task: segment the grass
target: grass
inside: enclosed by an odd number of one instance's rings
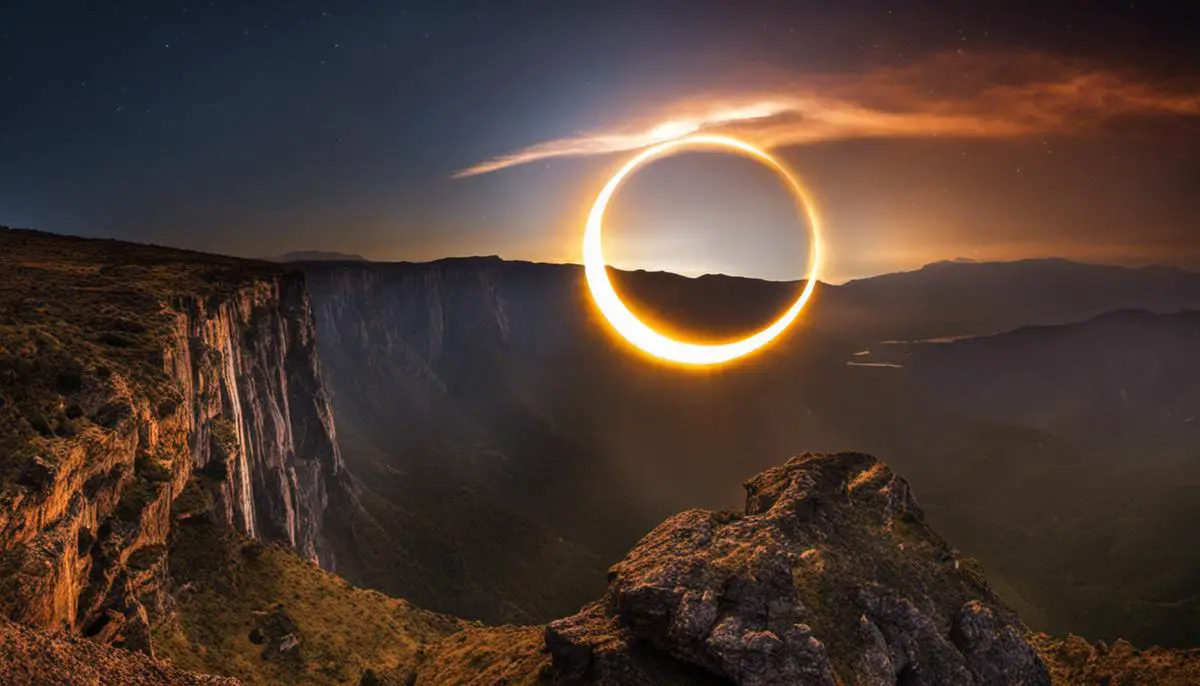
[[[33,455],[48,459],[54,452],[50,443],[77,435],[92,425],[111,428],[131,411],[120,397],[145,398],[160,415],[172,413],[179,404],[179,391],[165,374],[163,354],[174,331],[173,307],[190,298],[214,303],[250,282],[283,273],[277,265],[113,241],[84,239],[0,227],[0,352],[0,483],[9,484]]]
[[[549,654],[545,651],[544,626],[503,626],[498,627],[470,627],[447,638],[436,646],[431,657],[419,669],[417,683],[429,686],[471,683],[478,684],[503,684],[507,686],[536,686],[553,684]]]
[[[304,561],[286,549],[249,542],[222,527],[199,518],[175,527],[168,561],[179,590],[175,614],[154,630],[153,640],[157,653],[187,669],[236,677],[248,684],[302,683],[309,684],[358,684],[364,672],[411,674],[417,667],[423,647],[462,628],[459,620],[421,610],[407,602],[350,586],[345,580]],[[293,649],[280,650],[289,634],[300,641]]]

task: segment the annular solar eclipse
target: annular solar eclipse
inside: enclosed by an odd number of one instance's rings
[[[595,304],[614,330],[632,345],[650,355],[665,361],[692,366],[708,366],[726,363],[761,349],[773,341],[795,321],[814,293],[822,258],[820,221],[811,196],[796,174],[780,161],[760,148],[730,136],[699,134],[666,141],[644,149],[629,160],[611,177],[595,199],[587,220],[583,240],[583,257],[588,286]],[[668,337],[645,324],[625,304],[615,290],[607,273],[602,244],[602,228],[606,209],[618,189],[631,174],[645,163],[690,149],[712,149],[731,152],[759,161],[774,171],[785,183],[795,199],[800,215],[806,222],[810,236],[808,268],[803,289],[789,308],[767,326],[739,340],[719,343],[697,343]]]

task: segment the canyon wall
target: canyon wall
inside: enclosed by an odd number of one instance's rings
[[[277,280],[252,284],[232,299],[211,305],[193,298],[176,302],[177,330],[166,356],[167,371],[183,391],[183,410],[193,467],[224,476],[217,498],[222,517],[249,537],[287,544],[305,558],[333,569],[334,559],[322,535],[323,516],[328,502],[328,482],[345,476],[336,441],[332,412],[317,362],[314,326],[303,281],[298,275],[288,275]]]
[[[440,261],[429,265],[328,263],[304,265],[342,448],[366,514],[338,532],[339,572],[355,583],[370,586],[435,610],[486,621],[524,623],[546,620],[577,607],[602,589],[604,561],[619,555],[636,533],[623,537],[606,558],[579,545],[578,527],[587,494],[608,484],[601,469],[578,470],[588,457],[569,426],[558,422],[547,398],[563,398],[574,377],[550,373],[549,367],[575,366],[588,332],[603,343],[603,330],[578,325],[583,302],[575,268],[545,265],[510,265],[495,258]],[[610,519],[587,520],[597,529],[609,530]],[[614,499],[622,493],[614,487],[602,489]],[[338,508],[339,525],[347,508]]]
[[[4,307],[0,409],[6,411],[0,491],[0,606],[10,619],[35,627],[56,628],[149,652],[148,619],[170,602],[166,547],[171,527],[195,515],[215,518],[258,540],[286,545],[306,559],[332,569],[335,563],[322,529],[327,503],[347,478],[336,443],[332,414],[316,358],[314,327],[302,275],[258,264],[233,276],[206,272],[204,279],[225,279],[218,288],[162,290],[158,263],[142,281],[104,272],[109,251],[101,249],[92,263],[67,260],[46,279],[45,308],[55,308],[55,287],[82,293],[93,283],[123,307],[119,316],[106,305],[51,313],[49,325],[13,321],[30,311]],[[102,332],[92,323],[97,315],[105,317]],[[44,378],[44,394],[32,394]]]

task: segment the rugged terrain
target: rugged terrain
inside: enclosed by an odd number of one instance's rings
[[[288,545],[305,559],[335,564],[322,526],[330,493],[340,490],[344,474],[315,351],[314,330],[302,275],[265,264],[122,243],[58,237],[28,231],[0,230],[0,433],[0,605],[9,618],[30,626],[59,629],[150,652],[148,619],[167,601],[166,545],[175,520],[201,511],[251,538]]]
[[[8,683],[273,684],[796,684],[1189,684],[1200,674],[1200,652],[1135,649],[1126,642],[1092,645],[1074,636],[1062,641],[1030,632],[991,590],[980,568],[931,531],[907,483],[869,455],[801,455],[746,482],[746,506],[741,512],[685,511],[657,526],[609,572],[607,593],[578,613],[544,626],[481,626],[426,612],[371,591],[357,590],[286,549],[250,542],[217,521],[199,519],[182,524],[172,539],[170,560],[179,571],[176,607],[155,630],[154,642],[165,661],[4,622],[0,626],[0,676]],[[237,680],[206,677],[196,672],[235,676]]]
[[[351,587],[344,579],[304,561],[284,547],[251,541],[206,517],[180,523],[172,537],[169,555],[173,603],[154,628],[151,639],[157,655],[189,670],[234,676],[246,684],[300,683],[317,685],[356,684],[368,673],[395,673],[406,679],[414,674],[425,647],[463,628],[462,620],[421,610],[405,600],[392,599],[376,591]]]
[[[1195,651],[1135,648],[1118,636],[1189,645],[1196,617],[1185,597],[1194,564],[1179,546],[1193,517],[1186,497],[1166,498],[1168,481],[1185,492],[1191,472],[1189,431],[1161,421],[1190,413],[1191,395],[1154,393],[1186,375],[1193,316],[1118,313],[1089,322],[917,347],[902,369],[847,367],[886,316],[856,329],[851,287],[827,288],[801,332],[747,366],[691,375],[650,365],[616,346],[590,310],[575,268],[472,260],[416,265],[306,264],[313,305],[301,274],[284,266],[145,246],[0,229],[0,518],[0,683],[326,683],[330,684],[573,683],[1194,683],[1200,669]],[[1104,388],[1078,407],[1102,414],[1115,387],[1140,402],[1127,426],[1161,437],[1151,460],[1135,467],[1116,454],[1085,452],[1063,416],[1011,402],[1019,390],[982,394],[945,384],[973,365],[996,366],[999,384],[1022,359],[1075,390],[1086,376]],[[724,336],[762,315],[738,303],[784,299],[795,285],[632,272],[617,277],[638,305],[671,313],[683,328]],[[877,448],[927,496],[919,508],[907,482],[864,453],[806,454],[771,468],[796,443]],[[1150,270],[1113,300],[1155,299],[1181,277]],[[1061,635],[1079,625],[1098,642],[1033,633],[1019,617]],[[960,334],[983,334],[987,325],[975,314],[954,324]],[[742,476],[766,469],[746,483],[745,507],[732,510]],[[1094,342],[1072,373],[1069,350]],[[396,596],[354,587],[330,569]],[[1101,559],[1115,574],[1088,572]],[[1122,357],[1133,340],[1142,355]]]
[[[32,684],[92,684],[103,686],[237,686],[236,679],[187,672],[143,654],[105,646],[93,641],[61,634],[53,634],[16,624],[0,617],[0,682],[14,686],[24,686]]]
[[[995,597],[975,563],[960,556],[928,528],[907,483],[874,459],[857,453],[828,456],[804,455],[755,477],[746,483],[746,507],[740,514],[692,510],[673,517],[650,533],[610,572],[608,596],[574,617],[550,623],[546,638],[557,666],[566,673],[608,684],[657,683],[661,659],[656,654],[643,662],[636,649],[644,643],[684,664],[738,684],[853,684],[1049,683],[1048,669],[1027,641],[1028,629]]]
[[[1152,319],[1185,307],[1200,308],[1200,276],[1172,269],[1125,269],[1042,259],[1002,264],[937,264],[915,271],[821,288],[796,330],[759,357],[727,368],[685,373],[647,362],[613,339],[591,308],[579,268],[476,258],[418,264],[304,263],[343,453],[361,482],[358,496],[373,516],[345,540],[369,552],[341,570],[352,579],[438,610],[489,621],[547,621],[596,596],[599,573],[665,516],[693,506],[728,508],[740,498],[732,484],[796,451],[856,449],[880,456],[911,479],[922,494],[931,521],[955,546],[984,561],[1001,595],[1039,630],[1187,646],[1196,632],[1195,615],[1172,610],[1190,596],[1189,537],[1177,527],[1154,524],[1191,521],[1183,494],[1195,479],[1196,443],[1183,434],[1196,399],[1189,394],[1187,353],[1195,338],[1180,326],[1153,326],[1109,310],[1138,306]],[[691,279],[662,273],[613,272],[618,286],[636,305],[690,334],[719,338],[756,326],[792,295],[797,285],[718,276]],[[909,349],[882,341],[972,336],[961,345],[994,350],[970,365],[947,361],[944,374],[926,375],[926,365],[899,368],[850,366],[877,360],[881,351]],[[1169,554],[1171,582],[1163,586],[1139,571]],[[1149,449],[1176,456],[1174,466],[1148,466]],[[522,582],[533,569],[552,569],[534,589]],[[1039,335],[989,333],[1034,324]],[[1100,440],[1085,440],[1087,424],[1101,423]],[[989,398],[1014,411],[996,412],[974,398]],[[1124,387],[1134,402],[1113,407]],[[1097,575],[1105,568],[1131,570],[1119,575]]]
[[[909,393],[942,407],[1003,423],[1027,426],[1064,439],[1087,458],[1086,468],[1059,490],[1073,505],[1047,525],[1032,528],[1047,567],[1035,584],[1054,593],[1043,593],[1037,604],[1064,618],[1052,629],[1088,631],[1092,636],[1188,646],[1200,630],[1200,611],[1194,594],[1200,559],[1194,546],[1183,543],[1200,512],[1194,496],[1200,480],[1200,380],[1195,367],[1195,351],[1200,349],[1200,312],[1162,314],[1129,309],[1066,325],[1023,328],[997,335],[897,346],[906,352],[900,371]],[[1033,492],[1056,485],[1030,477],[1028,489]],[[959,533],[949,524],[945,534]]]

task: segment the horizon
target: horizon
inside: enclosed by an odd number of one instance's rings
[[[182,246],[61,232],[25,227],[11,226],[0,223],[0,229],[26,231],[93,240],[108,240],[255,261],[275,262],[281,264],[296,264],[308,262],[327,262],[416,265],[459,260],[496,260],[513,263],[583,268],[582,262],[566,260],[560,261],[531,259],[493,254],[468,254],[446,255],[424,259],[374,259],[360,253],[308,248],[290,249],[273,255],[247,255],[203,250]],[[818,283],[833,286],[841,286],[848,283],[899,274],[913,273],[939,265],[989,265],[1028,262],[1058,262],[1097,267],[1109,267],[1133,270],[1164,269],[1200,276],[1200,270],[1162,263],[1128,264],[1082,260],[1059,255],[1046,255],[990,260],[960,257],[938,259],[905,269],[853,276],[837,281],[824,276],[818,279]],[[692,274],[666,269],[643,267],[628,267],[610,264],[611,269],[631,273],[641,272],[667,274],[693,280],[708,277],[721,277],[789,284],[803,282],[805,279],[775,279],[751,275],[721,272],[708,272]],[[292,254],[342,255],[338,258],[280,259]]]
[[[788,0],[93,1],[0,3],[0,640],[0,686],[94,683],[355,686],[454,684],[902,685],[1200,684],[1200,498],[1200,36],[1188,3],[1056,0]]]
[[[1177,9],[1106,6],[1081,15],[1071,2],[1043,2],[1036,17],[995,0],[954,7],[924,1],[899,7],[868,1],[854,8],[813,3],[634,3],[568,6],[541,0],[510,6],[407,3],[329,6],[313,1],[245,7],[212,2],[195,8],[139,1],[67,14],[29,3],[0,9],[0,25],[23,29],[0,33],[0,45],[12,58],[0,72],[0,223],[240,255],[275,255],[300,245],[385,259],[434,259],[443,255],[488,254],[546,262],[576,261],[586,211],[605,178],[638,149],[695,133],[730,135],[768,150],[797,173],[815,199],[829,256],[822,273],[832,282],[910,269],[958,255],[990,262],[1057,255],[1083,262],[1200,268],[1200,196],[1193,192],[1200,154],[1200,49],[1178,30],[1186,23]],[[605,224],[606,256],[615,266],[784,280],[799,278],[808,246],[789,194],[765,167],[734,155],[692,151],[656,161],[637,172],[615,197]]]

